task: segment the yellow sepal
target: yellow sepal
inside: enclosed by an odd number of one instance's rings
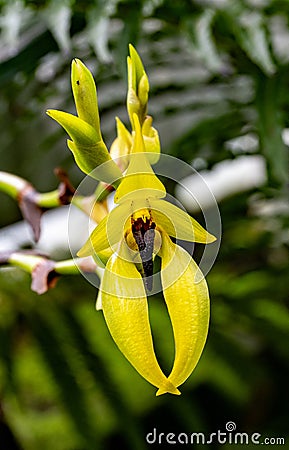
[[[144,142],[139,121],[136,115],[134,115],[135,133],[134,141],[129,165],[126,174],[123,178],[115,194],[115,202],[120,203],[127,200],[134,199],[141,196],[142,198],[155,197],[163,197],[167,194],[164,186],[154,173],[148,160],[148,156],[145,152]]]
[[[105,144],[102,139],[99,140],[98,134],[94,127],[93,127],[80,118],[66,112],[54,110],[48,110],[47,114],[62,126],[72,139],[67,141],[67,145],[72,152],[78,166],[84,173],[88,174],[97,179],[116,186],[119,184],[119,180],[122,176],[122,172],[120,170],[111,158]],[[97,170],[96,169],[105,163],[105,165]]]
[[[152,211],[152,215],[156,223],[160,225],[167,233],[169,235],[178,239],[185,240],[192,242],[197,242],[206,244],[214,242],[217,239],[213,235],[209,233],[194,219],[187,213],[176,206],[166,201],[153,198],[150,201],[150,207]]]
[[[116,207],[101,221],[93,231],[86,242],[80,250],[78,251],[77,256],[82,257],[97,254],[109,248],[113,248],[117,243],[121,241],[123,235],[125,234],[126,224],[131,214],[131,208],[129,203],[125,203]]]
[[[82,119],[72,114],[66,112],[55,110],[47,110],[46,112],[48,116],[49,116],[61,125],[69,135],[74,142],[81,145],[85,147],[94,146],[99,140],[97,133],[94,127],[93,127]]]
[[[171,321],[174,335],[175,347],[175,358],[172,370],[168,378],[177,387],[181,385],[190,375],[194,369],[202,353],[207,337],[209,321],[209,296],[206,282],[203,276],[197,276],[200,270],[189,254],[182,248],[172,242],[166,233],[162,233],[162,248],[160,254],[162,259],[161,274],[164,295]],[[195,281],[197,278],[202,280],[197,283]]]
[[[137,199],[143,199],[144,201],[152,197],[160,198],[165,197],[166,191],[163,185],[153,172],[145,154],[131,155],[130,163],[126,174],[116,191],[114,199],[115,203],[122,203],[128,201],[133,201]]]
[[[105,267],[110,257],[112,256],[113,252],[111,248],[108,248],[98,253],[94,253],[93,256],[93,258],[97,265],[102,268],[106,268]]]
[[[122,353],[143,378],[159,389],[161,393],[169,393],[178,395],[179,391],[175,387],[166,377],[160,368],[155,355],[149,321],[148,308],[147,300],[143,282],[141,276],[132,262],[114,254],[108,262],[104,274],[101,287],[102,291],[101,295],[102,307],[104,317],[112,337]]]

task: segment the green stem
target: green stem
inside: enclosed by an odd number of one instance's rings
[[[100,277],[102,276],[101,272],[96,264],[91,257],[87,257],[83,258],[78,258],[60,261],[55,263],[54,269],[56,273],[63,275],[67,275],[72,274],[79,275],[80,271],[92,273],[97,273]]]
[[[55,267],[54,270],[59,274],[64,275],[68,275],[72,274],[79,275],[80,272],[79,271],[78,266],[74,260],[75,259],[68,259],[70,260],[66,260],[60,261],[55,263]]]
[[[26,180],[13,174],[8,173],[6,172],[0,171],[0,191],[4,192],[13,198],[13,199],[18,200],[25,190],[26,189],[30,189],[31,192],[33,192],[33,197],[34,203],[38,206],[42,208],[54,208],[59,206],[62,204],[59,196],[59,192],[57,189],[50,192],[44,193],[40,193],[34,189],[32,185]]]
[[[32,255],[19,252],[14,252],[16,253],[12,253],[8,260],[8,262],[10,265],[18,267],[29,273],[32,273],[36,266],[43,261],[44,258],[40,256]]]
[[[15,199],[17,199],[19,193],[24,189],[31,185],[27,181],[15,175],[6,172],[0,171],[0,190]]]
[[[53,270],[57,273],[61,275],[79,275],[80,269],[86,272],[98,272],[98,268],[91,258],[79,258],[71,259],[60,261],[53,261],[41,256],[22,253],[20,252],[13,252],[9,257],[7,262],[11,265],[18,267],[31,274],[38,264],[44,261],[52,261],[54,264]]]
[[[35,201],[38,206],[44,208],[52,208],[60,206],[62,204],[59,198],[59,190],[55,190],[50,192],[44,193],[39,193],[37,192],[35,196]]]

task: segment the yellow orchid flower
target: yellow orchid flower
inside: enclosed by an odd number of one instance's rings
[[[100,181],[93,195],[87,198],[78,195],[71,201],[98,223],[87,241],[77,254],[81,257],[92,256],[99,266],[104,268],[96,308],[102,310],[111,335],[121,351],[131,364],[144,378],[158,389],[156,395],[167,393],[179,395],[178,387],[183,384],[193,371],[200,357],[207,337],[209,317],[209,297],[206,282],[199,268],[189,253],[170,238],[206,244],[215,241],[215,237],[209,233],[195,220],[184,211],[165,200],[166,189],[153,170],[151,165],[157,162],[160,156],[160,143],[157,130],[152,126],[152,117],[147,115],[149,82],[141,60],[134,47],[130,45],[128,60],[128,82],[127,109],[131,124],[131,133],[117,117],[117,137],[108,151],[101,135],[96,88],[92,75],[83,63],[76,58],[72,63],[71,83],[78,116],[60,111],[52,110],[47,111],[48,115],[58,122],[69,134],[68,146],[81,170]],[[175,346],[175,356],[171,374],[165,375],[160,367],[155,354],[148,312],[147,295],[163,291],[173,330]],[[115,207],[109,212],[106,196],[115,188]],[[161,260],[160,278],[154,273],[154,261],[157,255]]]
[[[144,378],[158,388],[157,396],[165,393],[180,394],[178,388],[189,376],[195,367],[203,350],[208,330],[209,310],[209,297],[206,283],[197,265],[186,251],[172,242],[169,236],[190,241],[205,243],[211,243],[216,239],[184,211],[165,200],[166,190],[151,168],[145,148],[141,127],[137,114],[133,115],[135,134],[133,147],[127,171],[116,191],[114,200],[117,206],[100,222],[77,255],[82,257],[91,255],[107,262],[100,288],[100,294],[97,307],[102,310],[111,335],[124,355]],[[148,314],[147,296],[153,289],[154,280],[153,269],[153,261],[156,255],[162,257],[161,276],[162,288],[173,328],[175,344],[175,359],[171,374],[167,378],[159,366],[154,352]]]

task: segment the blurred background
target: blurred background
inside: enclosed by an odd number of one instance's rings
[[[115,115],[128,124],[126,109],[126,59],[129,41],[134,44],[142,57],[151,84],[149,111],[160,134],[163,152],[186,161],[201,173],[218,200],[223,228],[220,252],[213,268],[207,276],[211,299],[211,322],[207,344],[197,368],[181,389],[183,395],[155,397],[155,389],[140,377],[120,353],[109,335],[101,312],[95,312],[96,289],[81,276],[62,277],[55,288],[40,297],[30,290],[30,276],[17,269],[3,268],[0,272],[0,448],[4,450],[85,450],[112,449],[139,450],[154,447],[146,442],[146,435],[156,429],[160,433],[224,432],[226,423],[233,420],[239,432],[260,433],[262,437],[289,438],[289,344],[289,238],[288,165],[289,119],[289,3],[284,0],[157,0],[5,1],[0,2],[0,170],[12,172],[29,180],[42,192],[54,189],[58,183],[52,170],[58,165],[65,169],[76,187],[83,177],[66,146],[65,132],[44,114],[47,107],[75,112],[70,87],[70,64],[73,57],[81,58],[92,71],[97,82],[102,128],[106,144],[110,145],[115,136]],[[0,192],[0,244],[3,249],[32,246],[22,224],[11,225],[22,220],[17,204]],[[169,371],[173,357],[173,343],[169,320],[160,297],[149,300],[151,319],[160,364]],[[68,246],[55,238],[61,233],[56,223],[43,244],[54,258],[69,258]],[[198,220],[203,217],[180,190],[178,197]],[[183,182],[193,190],[199,188],[193,176]],[[201,448],[220,448],[215,443]],[[211,205],[204,199],[208,214]]]

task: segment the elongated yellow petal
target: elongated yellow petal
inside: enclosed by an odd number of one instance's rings
[[[69,140],[68,139],[67,144],[72,153],[79,168],[85,173],[98,180],[117,187],[122,176],[122,172],[111,158],[107,151],[104,142],[100,141],[94,145],[88,146],[84,146]]]
[[[71,71],[71,83],[76,107],[78,116],[93,127],[97,131],[98,140],[102,139],[101,135],[97,96],[96,86],[92,75],[88,68],[79,59],[75,58],[72,62]]]
[[[140,101],[141,106],[143,111],[142,110],[143,117],[145,116],[147,107],[149,87],[149,81],[142,62],[141,59],[136,50],[130,43],[129,48],[130,56],[134,72],[132,80],[132,85]],[[140,120],[142,123],[141,117]]]
[[[174,364],[169,379],[178,388],[190,375],[194,369],[200,357],[204,347],[208,331],[209,319],[209,296],[206,282],[204,278],[199,282],[195,283],[199,269],[197,265],[186,251],[172,242],[166,233],[162,233],[162,247],[161,251],[162,265],[161,275],[163,286],[164,295],[171,321],[173,329],[175,345],[175,357]]]
[[[147,300],[143,283],[141,276],[132,262],[125,260],[114,254],[108,261],[102,282],[102,291],[101,298],[103,311],[106,323],[113,338],[120,350],[132,365],[146,380],[159,389],[160,393],[164,393],[179,394],[179,392],[166,377],[160,368],[155,355],[149,321]]]
[[[140,101],[138,97],[137,98],[135,77],[136,77],[135,73],[135,69],[133,66],[132,61],[130,57],[127,58],[128,79],[127,102],[127,109],[128,113],[131,123],[133,130],[134,128],[133,118],[133,114],[139,115],[140,107]]]
[[[61,125],[69,135],[74,142],[81,145],[85,147],[94,146],[99,140],[96,130],[90,125],[86,122],[80,118],[72,114],[66,112],[55,110],[47,110],[47,115],[49,116]]]
[[[81,249],[77,253],[77,257],[84,257],[93,255],[109,247],[109,244],[106,232],[106,229],[108,217],[107,215],[97,226],[93,231]]]
[[[93,172],[93,176],[97,179],[116,186],[119,184],[118,180],[122,177],[122,173],[115,163],[113,162],[103,141],[99,138],[96,129],[80,118],[65,112],[54,110],[48,110],[47,114],[61,125],[71,137],[72,141],[68,140],[67,145],[72,152],[76,162],[79,167],[84,173],[89,174],[95,169],[105,163],[107,163],[97,171]]]
[[[78,252],[77,255],[81,257],[93,255],[95,253],[97,254],[107,249],[112,247],[119,242],[120,242],[125,232],[125,225],[127,220],[131,214],[131,207],[130,203],[125,203],[113,209],[97,226],[93,231],[84,245]]]
[[[105,267],[109,259],[112,256],[113,252],[113,251],[110,247],[100,252],[96,253],[93,254],[93,258],[97,265],[102,268],[106,268]]]
[[[185,240],[192,242],[207,243],[211,243],[217,239],[205,230],[200,224],[187,213],[174,205],[166,201],[157,199],[150,199],[150,205],[155,222],[162,227],[169,235],[178,239]]]

